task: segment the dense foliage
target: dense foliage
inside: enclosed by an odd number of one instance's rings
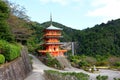
[[[42,60],[43,62],[44,63],[48,66],[53,67],[59,69],[63,69],[63,68],[60,64],[56,59],[57,58],[53,58],[49,53],[47,53],[45,58]]]
[[[98,80],[108,80],[108,76],[103,76],[99,75],[95,78]]]
[[[3,64],[5,62],[5,58],[4,55],[0,54],[0,64]]]
[[[13,40],[13,36],[12,36],[8,23],[7,25],[7,20],[9,16],[9,13],[10,11],[8,6],[4,1],[0,0],[0,39],[3,39],[8,41],[12,41]]]
[[[50,70],[46,70],[44,71],[46,76],[51,80],[89,80],[89,75],[88,74],[80,73],[70,72],[72,73],[68,72],[69,73],[65,72],[61,72]]]
[[[118,56],[120,55],[120,19],[116,20],[109,21],[107,24],[102,23],[101,25],[97,25],[94,27],[90,29],[86,29],[82,31],[83,35],[79,36],[81,37],[79,45],[80,45],[79,52],[79,53],[93,56],[94,55],[98,54],[101,55],[111,55],[109,54],[113,55]]]
[[[120,80],[120,78],[114,78],[114,80]]]
[[[20,52],[21,48],[20,45],[14,43],[13,45],[13,43],[9,43],[3,40],[0,40],[0,53],[4,55],[6,61],[10,61],[15,59],[16,58],[20,56]]]
[[[83,55],[77,55],[73,56],[68,56],[68,60],[71,62],[72,66],[79,68],[83,68],[83,69],[88,71],[89,68],[93,68],[95,64],[96,67],[100,67],[101,65],[101,67],[110,68],[112,69],[113,68],[120,70],[120,58],[115,56],[109,56],[105,57],[105,56],[96,55],[96,57],[92,57]]]

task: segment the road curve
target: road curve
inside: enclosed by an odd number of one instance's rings
[[[81,69],[73,68],[67,68],[64,70],[59,70],[51,68],[45,65],[38,59],[34,56],[30,54],[31,58],[32,56],[32,61],[33,71],[31,73],[25,80],[45,80],[44,75],[44,70],[56,70],[62,72],[82,72],[87,74],[90,75],[90,80],[97,80],[95,79],[97,75],[105,75],[109,76],[109,79],[107,80],[113,80],[114,77],[119,78],[120,78],[120,71],[105,70],[101,69],[100,72],[101,73],[90,73],[85,71]]]

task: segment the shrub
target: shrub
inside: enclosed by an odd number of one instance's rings
[[[114,80],[120,80],[120,78],[114,78]]]
[[[0,54],[0,64],[3,64],[5,62],[5,58],[4,55]]]
[[[70,55],[72,56],[68,56],[68,60],[71,62],[75,62],[81,59],[80,56],[74,55],[75,56]]]
[[[45,63],[47,66],[53,67],[58,69],[62,69],[63,68],[60,64],[57,59],[52,57],[48,52],[46,55],[46,58],[47,56]]]
[[[16,45],[12,44],[9,44],[6,48],[6,52],[5,50],[6,54],[5,52],[4,55],[7,61],[10,61],[20,56],[20,47]]]
[[[120,58],[115,56],[111,56],[108,60],[111,66],[114,66],[116,62],[120,62]]]
[[[86,61],[80,61],[79,64],[80,67],[87,66],[89,66],[89,63]]]
[[[10,61],[18,57],[19,55],[20,57],[20,49],[21,49],[19,45],[14,43],[15,44],[11,44],[3,40],[0,40],[0,50],[1,52],[4,56],[7,61]]]
[[[95,57],[98,62],[105,61],[109,58],[108,57],[99,55],[96,55]]]
[[[108,80],[108,76],[103,76],[99,75],[95,78],[98,80]]]
[[[88,57],[87,55],[86,60],[86,61],[92,65],[95,65],[96,61],[97,62],[95,58],[93,57],[88,56],[90,57]]]
[[[120,67],[120,62],[116,62],[114,65],[114,66],[119,67]]]
[[[89,75],[87,74],[82,73],[68,72],[62,72],[50,70],[46,70],[44,71],[46,76],[51,80],[89,80]]]

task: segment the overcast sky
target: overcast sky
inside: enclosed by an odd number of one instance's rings
[[[101,24],[102,22],[106,23],[107,21],[116,19],[120,18],[120,0],[8,0],[10,1],[20,5],[26,8],[27,12],[26,12],[28,16],[29,16],[31,20],[36,21],[40,23],[42,23],[50,20],[50,13],[52,13],[53,19],[53,21],[57,22],[72,28],[76,29],[80,29],[81,30],[90,27],[92,27],[97,24]]]

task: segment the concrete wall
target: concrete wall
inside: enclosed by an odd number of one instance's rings
[[[25,79],[32,70],[32,66],[30,62],[29,55],[28,57],[28,52],[26,47],[23,47],[21,51],[21,57],[18,58],[14,60],[9,63],[3,64],[5,65],[0,66],[0,80],[24,80],[24,77]]]

